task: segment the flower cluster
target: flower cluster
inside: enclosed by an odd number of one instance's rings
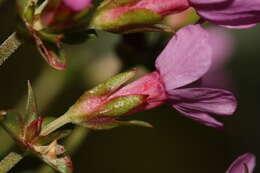
[[[218,84],[213,84],[221,75],[218,62],[225,61],[220,57],[225,57],[223,42],[216,31],[206,30],[200,24],[205,21],[229,28],[245,28],[253,26],[260,21],[260,0],[254,0],[155,0],[105,0],[99,5],[89,0],[47,0],[43,1],[31,0],[17,1],[17,8],[27,33],[35,42],[41,54],[50,65],[57,69],[65,69],[65,56],[62,50],[62,44],[86,40],[97,30],[102,30],[119,33],[127,33],[145,31],[157,31],[170,32],[174,34],[155,61],[155,70],[133,81],[127,82],[136,75],[136,70],[121,73],[107,80],[90,90],[85,92],[62,116],[48,123],[39,116],[30,84],[29,86],[28,106],[25,112],[21,115],[12,111],[0,111],[0,125],[10,134],[23,150],[36,155],[59,172],[72,172],[72,164],[69,157],[65,153],[65,148],[56,142],[65,136],[64,132],[57,129],[68,123],[79,125],[96,130],[110,129],[114,127],[132,125],[148,127],[153,127],[149,123],[137,120],[123,121],[122,117],[138,112],[153,109],[163,104],[167,104],[184,116],[206,126],[223,129],[223,123],[214,118],[213,115],[228,116],[233,115],[237,107],[236,97],[230,91],[217,88]],[[177,14],[193,7],[200,20],[181,28],[175,32],[172,28],[162,23],[163,18],[170,14]],[[226,173],[252,173],[255,165],[255,156],[249,153],[238,158],[228,169]]]

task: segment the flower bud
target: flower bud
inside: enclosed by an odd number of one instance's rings
[[[141,126],[150,127],[150,124],[140,121],[118,121],[117,118],[121,116],[129,113],[146,103],[147,95],[143,94],[136,94],[120,95],[110,98],[110,96],[117,92],[123,85],[135,75],[135,71],[131,71],[123,73],[111,78],[91,90],[84,93],[74,105],[63,115],[70,119],[72,123],[78,124],[89,128],[96,129],[108,129],[122,125],[136,125]]]
[[[50,0],[48,4],[46,6],[41,14],[41,23],[46,27],[54,29],[59,30],[70,28],[78,25],[80,20],[81,19],[86,15],[91,6],[91,0],[79,0],[75,1],[69,0]]]
[[[189,5],[187,0],[145,0],[147,1],[139,0],[105,0],[99,7],[95,13],[90,26],[95,29],[108,30],[106,31],[125,33],[140,31],[152,31],[157,30],[164,31],[168,29],[166,28],[154,25],[159,23],[162,18],[166,15],[170,13],[177,12],[187,9]]]

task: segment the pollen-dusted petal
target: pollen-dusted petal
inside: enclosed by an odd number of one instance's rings
[[[64,3],[69,7],[75,11],[80,11],[88,7],[89,5],[90,7],[91,1],[92,0],[64,0]]]
[[[207,20],[219,25],[223,25],[228,27],[237,28],[242,28],[255,26],[251,24],[255,24],[260,22],[260,1],[258,0],[226,0],[222,3],[221,0],[217,3],[215,1],[211,2],[205,3],[206,0],[190,0],[191,4],[197,11],[200,16]]]
[[[203,28],[198,25],[190,25],[177,32],[176,36],[173,37],[169,42],[166,47],[159,56],[156,61],[156,67],[159,72],[162,79],[164,83],[166,90],[167,91],[184,86],[193,82],[200,78],[206,73],[210,66],[212,57],[210,43],[209,45],[208,33]]]
[[[183,89],[179,89],[173,90],[168,93],[171,100],[172,106],[182,113],[186,116],[208,126],[216,127],[220,127],[223,125],[208,115],[211,114],[224,115],[226,116],[231,115],[235,112],[237,105],[236,100],[232,93],[228,91],[220,89],[204,88],[185,88]]]
[[[254,169],[255,165],[256,159],[254,155],[250,153],[247,153],[237,158],[230,166],[226,172],[227,173],[252,173]]]

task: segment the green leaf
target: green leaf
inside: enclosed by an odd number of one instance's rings
[[[22,119],[21,115],[17,112],[13,111],[0,111],[0,125],[7,131],[10,136],[17,140],[21,134],[24,124],[22,120]]]
[[[38,109],[35,95],[34,94],[30,81],[28,81],[28,93],[26,109],[25,118],[24,116],[25,125],[29,125],[33,120],[37,119],[38,115]]]

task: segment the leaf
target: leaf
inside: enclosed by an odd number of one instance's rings
[[[28,92],[27,101],[25,117],[24,116],[25,125],[29,125],[33,120],[37,119],[38,113],[38,109],[35,95],[34,94],[30,81],[28,81]]]
[[[0,111],[0,125],[6,130],[8,134],[16,140],[18,140],[20,135],[21,135],[24,124],[22,120],[22,119],[21,115],[17,112],[11,110],[9,111]]]

